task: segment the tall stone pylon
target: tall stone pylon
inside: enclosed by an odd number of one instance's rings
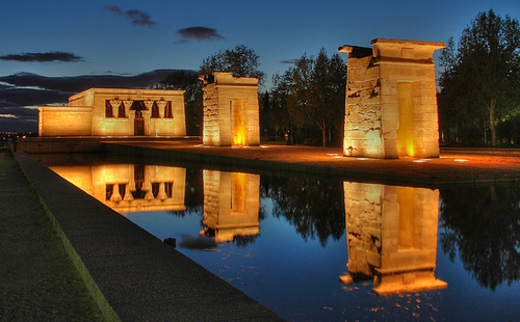
[[[346,45],[339,48],[340,52],[348,53],[347,67],[348,71],[347,76],[343,152],[345,156],[358,157],[384,158],[417,157],[422,158],[439,156],[439,141],[436,81],[433,54],[437,50],[445,47],[445,43],[384,39],[378,38],[371,42],[372,48],[359,47]]]
[[[203,75],[198,78],[204,82],[203,93],[203,105],[204,109],[203,120],[203,141],[204,145],[215,146],[258,146],[260,142],[259,113],[258,92],[258,78],[240,77],[234,77],[232,73],[226,72],[215,72],[210,75]]]

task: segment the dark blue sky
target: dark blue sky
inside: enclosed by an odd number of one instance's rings
[[[458,38],[462,30],[480,12],[493,8],[500,16],[520,17],[520,1],[483,0],[461,1],[454,0],[426,1],[415,0],[377,1],[322,0],[318,1],[297,0],[179,1],[149,0],[145,1],[126,0],[122,1],[99,0],[81,1],[1,0],[0,5],[0,56],[28,53],[64,52],[74,54],[82,59],[74,62],[21,62],[0,60],[0,77],[24,71],[49,76],[68,76],[111,73],[122,74],[135,74],[158,69],[198,69],[203,58],[221,49],[233,48],[236,44],[243,44],[255,50],[261,57],[262,68],[269,74],[283,71],[288,67],[280,62],[298,58],[303,54],[316,54],[322,46],[331,54],[344,44],[368,46],[373,38],[391,38],[430,41],[445,41],[452,35]],[[193,29],[200,26],[207,29]]]
[[[514,18],[520,17],[520,0],[478,0],[466,1],[450,0],[428,1],[413,0],[375,1],[325,0],[315,1],[301,0],[201,0],[197,1],[149,0],[145,1],[127,0],[82,1],[70,0],[0,0],[0,77],[25,72],[54,77],[88,75],[134,75],[159,69],[198,69],[203,59],[221,49],[230,49],[242,43],[260,54],[261,69],[267,74],[267,87],[274,72],[282,73],[290,66],[286,62],[300,58],[303,54],[316,55],[322,46],[330,54],[335,53],[338,47],[347,44],[369,47],[373,38],[384,38],[444,42],[451,36],[458,38],[463,30],[479,12],[492,9],[503,18],[507,13]],[[0,109],[6,105],[0,96]]]

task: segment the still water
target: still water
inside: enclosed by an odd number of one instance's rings
[[[383,320],[518,320],[520,313],[520,185],[503,185],[441,189],[416,188],[352,182],[332,179],[262,175],[251,173],[211,170],[193,167],[123,164],[98,164],[94,165],[74,166],[50,166],[53,170],[160,239],[175,238],[179,251],[288,320],[305,321]]]

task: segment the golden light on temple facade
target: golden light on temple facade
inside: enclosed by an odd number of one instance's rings
[[[445,47],[444,43],[381,39],[374,39],[371,48],[348,46],[341,47],[338,51],[348,53],[347,66],[348,70],[347,77],[344,130],[343,152],[345,156],[381,158],[417,157],[422,158],[439,156],[439,138],[435,72],[433,58],[434,51]]]
[[[344,182],[345,204],[348,256],[348,274],[340,277],[341,281],[347,284],[354,283],[361,280],[374,279],[373,291],[380,295],[436,289],[447,287],[447,283],[435,278],[437,239],[439,191],[423,188],[404,187],[348,182]]]
[[[112,88],[92,88],[69,97],[69,106],[43,106],[39,108],[39,136],[124,136],[186,136],[184,101],[184,91],[174,90],[130,89]]]
[[[258,146],[260,142],[258,91],[258,78],[237,77],[233,77],[232,73],[222,72],[214,72],[213,74],[201,76],[200,79],[203,80],[205,85],[203,89],[204,94],[203,101],[204,108],[203,123],[203,141],[204,145],[213,146]]]

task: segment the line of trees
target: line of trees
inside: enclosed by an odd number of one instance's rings
[[[448,143],[452,140],[464,144],[490,144],[495,147],[499,138],[504,139],[508,144],[520,142],[520,30],[518,20],[508,17],[502,18],[491,11],[478,13],[478,15],[463,32],[456,47],[452,37],[448,40],[447,45],[440,56],[441,64],[444,69],[439,80],[440,91],[438,97],[440,130],[442,139]]]
[[[508,17],[502,18],[490,10],[478,15],[463,32],[457,45],[451,37],[440,57],[442,71],[439,80],[439,92],[438,97],[441,143],[461,143],[465,145],[490,144],[494,146],[498,143],[519,144],[520,137],[520,29],[518,20]],[[316,56],[309,56],[305,54],[283,73],[274,75],[272,88],[259,93],[261,135],[278,140],[286,140],[288,144],[296,143],[303,144],[340,145],[343,129],[347,70],[343,60],[337,53],[329,57],[323,47]],[[220,51],[203,60],[199,73],[208,74],[215,71],[232,72],[237,77],[258,77],[261,85],[266,75],[259,69],[259,55],[242,44],[231,50]],[[170,75],[154,88],[179,89],[187,90],[185,95],[187,130],[188,135],[202,135],[202,84],[198,79],[198,74],[180,71]]]
[[[296,61],[295,66],[290,68],[282,74],[273,75],[273,88],[269,91],[264,92],[261,96],[261,106],[263,118],[263,128],[264,134],[278,136],[287,134],[289,142],[297,142],[307,144],[313,144],[320,142],[324,146],[340,141],[343,123],[345,104],[346,77],[347,73],[345,64],[337,53],[329,57],[323,47],[316,57],[304,55]]]
[[[337,53],[328,58],[325,50],[321,49],[318,55],[309,57],[305,54],[290,68],[285,73],[273,75],[273,89],[262,91],[259,95],[261,134],[267,136],[293,143],[316,144],[320,143],[324,146],[340,141],[343,121],[346,80],[346,65]],[[199,74],[208,74],[216,71],[231,72],[237,77],[257,77],[263,83],[265,75],[259,68],[259,56],[252,50],[243,45],[239,45],[231,50],[220,51],[204,59]],[[152,87],[158,89],[179,89],[186,90],[185,96],[187,135],[202,135],[202,83],[198,79],[198,74],[179,71],[169,75],[162,81]]]

